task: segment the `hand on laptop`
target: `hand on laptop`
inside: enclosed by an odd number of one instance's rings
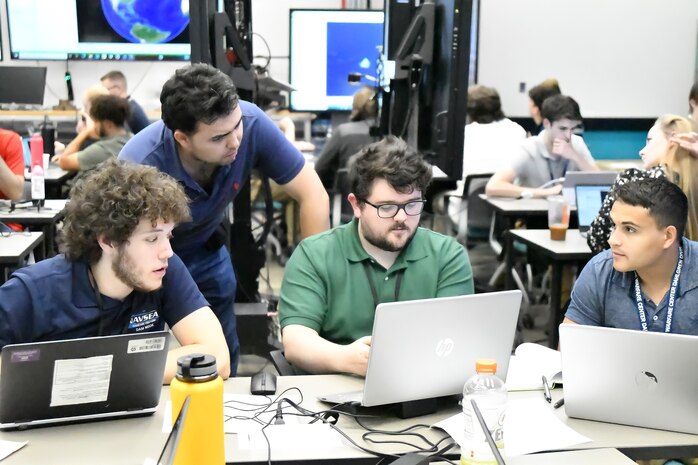
[[[366,377],[368,359],[371,343],[371,336],[365,336],[346,346],[347,353],[346,362],[347,363],[346,370],[347,372]]]

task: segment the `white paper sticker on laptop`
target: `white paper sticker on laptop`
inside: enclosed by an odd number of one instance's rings
[[[156,338],[136,339],[130,340],[128,343],[127,353],[131,354],[138,353],[165,350],[166,337],[156,337]]]
[[[107,401],[112,369],[113,355],[105,355],[80,359],[67,359],[55,361],[50,407],[101,402]]]

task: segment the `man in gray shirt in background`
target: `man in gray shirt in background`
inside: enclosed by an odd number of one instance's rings
[[[69,171],[83,171],[91,169],[110,158],[115,158],[132,135],[125,126],[130,111],[128,101],[123,98],[111,95],[99,95],[92,99],[89,115],[94,122],[95,130],[101,139],[82,150],[78,150],[82,142],[80,134],[67,146],[63,154],[54,156],[53,161],[62,168]]]
[[[546,98],[543,104],[542,112],[544,129],[538,136],[531,137],[523,141],[511,165],[503,167],[491,177],[486,187],[486,194],[492,196],[532,198],[560,194],[561,185],[543,188],[541,186],[560,177],[564,177],[567,171],[594,171],[598,170],[589,150],[581,137],[574,132],[581,128],[582,119],[579,107],[576,101],[570,97],[562,95]]]

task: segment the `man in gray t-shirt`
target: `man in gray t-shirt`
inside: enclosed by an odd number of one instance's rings
[[[571,97],[559,95],[545,99],[542,110],[544,130],[537,136],[531,137],[522,142],[512,164],[502,168],[492,176],[486,187],[486,194],[492,196],[517,197],[544,197],[561,193],[561,185],[541,187],[547,183],[564,176],[567,171],[592,171],[599,170],[582,138],[573,133],[581,127],[582,119],[578,104]]]
[[[91,169],[110,158],[115,158],[132,135],[125,126],[130,110],[128,101],[120,97],[109,95],[99,95],[92,99],[90,110],[90,117],[94,122],[95,131],[99,134],[100,139],[82,150],[78,150],[82,142],[80,134],[67,146],[62,154],[55,156],[52,160],[62,168],[69,171],[83,171]]]

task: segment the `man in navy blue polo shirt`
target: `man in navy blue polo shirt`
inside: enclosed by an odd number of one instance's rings
[[[121,151],[119,158],[156,167],[172,176],[182,184],[191,201],[192,221],[179,225],[174,232],[173,248],[185,264],[220,321],[230,349],[231,373],[236,373],[239,349],[233,305],[236,282],[229,254],[216,232],[224,219],[225,209],[249,179],[252,169],[257,169],[278,183],[283,190],[299,203],[301,234],[307,236],[321,232],[329,228],[329,198],[319,178],[300,153],[266,115],[255,105],[239,100],[233,82],[227,75],[208,65],[196,64],[178,70],[164,85],[161,93],[162,121],[152,124],[132,138]]]
[[[564,322],[569,323],[630,329],[698,335],[698,243],[683,238],[688,209],[688,199],[677,185],[664,178],[647,178],[620,185],[609,216],[614,227],[608,241],[611,248],[595,256],[584,268],[572,291],[572,298]]]
[[[186,195],[175,180],[151,167],[123,163],[111,159],[76,184],[67,205],[62,236],[65,253],[16,271],[0,289],[0,347],[9,344],[156,331],[164,329],[166,322],[181,346],[169,352],[163,381],[168,384],[176,372],[176,359],[183,355],[196,352],[210,353],[216,357],[219,374],[226,379],[230,373],[229,353],[221,326],[182,262],[173,252],[169,242],[176,223],[190,218]]]

